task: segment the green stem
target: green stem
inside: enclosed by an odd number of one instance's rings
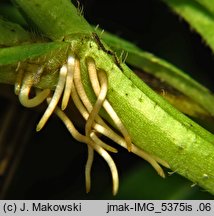
[[[146,85],[129,69],[124,64],[122,73],[103,51],[98,51],[96,44],[93,48],[90,48],[88,43],[88,49],[81,55],[83,60],[85,56],[90,56],[96,59],[96,63],[97,67],[107,72],[109,83],[108,99],[122,120],[129,132],[132,138],[134,144],[140,147],[148,152],[158,156],[168,162],[173,170],[205,188],[214,194],[214,182],[213,178],[214,168],[214,136],[181,113],[175,109],[162,98],[156,94]],[[88,93],[90,92],[90,85],[87,78],[87,73],[84,73],[84,83]],[[93,45],[90,41],[90,47]]]

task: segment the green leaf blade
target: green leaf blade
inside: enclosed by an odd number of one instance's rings
[[[183,0],[163,0],[170,8],[182,17],[190,24],[191,28],[195,29],[201,36],[207,45],[214,51],[214,36],[213,38],[214,32],[214,15],[211,13],[205,8],[202,5],[195,1]],[[210,0],[210,4],[213,4],[212,0],[211,2]]]
[[[208,10],[209,12],[210,10],[210,13],[214,14],[214,6],[213,1],[209,0],[194,0],[197,2],[202,6]]]
[[[64,62],[66,58],[65,59],[65,54],[67,51],[69,44],[62,42],[48,42],[50,43],[45,43],[29,44],[5,48],[0,48],[0,79],[2,83],[14,84],[15,83],[18,63],[25,64],[31,64],[35,63],[35,65],[43,65],[46,67],[46,71],[44,71],[39,84],[37,87],[42,88],[49,88],[54,89],[56,84],[57,80],[58,73],[57,72],[58,64]],[[33,67],[31,73],[36,73],[36,69],[34,72]],[[47,59],[52,59],[52,61],[48,62]]]
[[[23,0],[14,0],[13,2],[17,5],[28,19],[37,26],[39,30],[49,38],[54,41],[62,41],[65,37],[69,37],[70,34],[82,33],[85,34],[91,32],[91,27],[82,16],[78,13],[77,9],[73,6],[69,0],[51,0],[53,1],[33,0],[29,1]]]
[[[0,47],[5,47],[19,45],[23,43],[27,43],[31,41],[31,36],[29,32],[25,31],[22,27],[17,24],[7,21],[0,19]]]

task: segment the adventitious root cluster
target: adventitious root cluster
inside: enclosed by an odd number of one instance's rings
[[[108,80],[105,71],[99,70],[96,67],[95,61],[91,58],[86,58],[86,64],[92,88],[96,96],[96,100],[95,104],[92,104],[86,93],[82,82],[80,61],[76,56],[69,55],[66,63],[60,69],[58,82],[54,92],[50,91],[49,89],[41,90],[36,89],[34,98],[30,96],[31,87],[36,84],[35,80],[38,82],[44,69],[44,66],[40,67],[37,71],[31,72],[26,72],[18,66],[17,69],[18,72],[17,79],[15,86],[15,92],[19,97],[21,104],[26,107],[34,107],[40,104],[46,99],[48,106],[35,129],[39,132],[42,129],[53,112],[60,118],[73,137],[80,142],[87,144],[88,150],[88,157],[85,169],[86,189],[87,193],[90,189],[91,181],[90,176],[95,151],[106,161],[111,171],[113,183],[113,194],[117,194],[119,183],[118,172],[115,164],[109,152],[117,153],[117,149],[110,146],[102,140],[102,136],[108,137],[116,143],[141,157],[150,163],[158,173],[160,176],[164,177],[164,173],[159,164],[168,167],[168,164],[160,159],[147,153],[141,149],[132,144],[131,139],[127,131],[119,117],[109,102],[106,97],[108,88]],[[64,111],[67,107],[69,100],[73,100],[75,105],[83,117],[86,121],[85,126],[85,133],[81,134],[75,127]],[[116,126],[119,132],[119,134],[105,123],[99,113],[102,106],[112,119]],[[59,101],[61,101],[61,106],[59,105]]]

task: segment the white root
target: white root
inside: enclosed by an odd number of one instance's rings
[[[100,139],[98,137],[95,132],[96,131],[91,131],[89,137],[90,135],[90,137],[96,144],[100,146],[106,150],[111,152],[116,153],[118,152],[117,149],[114,148],[110,146],[105,143]]]
[[[75,88],[72,88],[71,96],[73,100],[75,105],[85,120],[87,120],[89,116],[89,114],[84,106],[80,100],[80,98],[79,98]],[[90,136],[94,141],[95,139],[97,143],[105,149],[112,152],[117,153],[118,151],[114,148],[110,146],[105,143],[102,142],[97,136],[94,130],[92,130],[90,134]],[[96,125],[98,124],[93,122],[93,129],[94,127],[95,129],[94,125]],[[103,121],[102,123],[107,127],[104,128],[108,127]],[[96,116],[95,120],[96,118],[96,121],[99,116]],[[108,130],[107,128],[106,130]],[[99,139],[99,143],[98,141]]]
[[[90,113],[86,123],[85,130],[86,130],[86,134],[87,136],[89,135],[93,124],[97,115],[98,115],[99,111],[101,108],[106,97],[108,88],[107,78],[104,72],[100,71],[100,78],[101,86],[100,91],[95,104],[93,108]]]
[[[126,141],[109,127],[105,124],[103,127],[104,122],[100,122],[102,123],[102,125],[95,122],[94,122],[93,126],[94,130],[107,137],[114,141],[116,143],[120,145],[125,148],[127,148],[127,146]],[[157,162],[159,158],[155,158],[141,149],[132,144],[131,151],[141,157],[145,160],[150,163],[160,176],[165,177],[164,173],[162,169]],[[75,88],[73,88],[72,91],[72,98],[76,106],[82,115],[86,120],[89,119],[89,115],[87,111],[82,103],[79,98]],[[112,150],[108,149],[113,147],[104,147],[98,140],[95,136],[94,132],[91,132],[90,137],[98,144],[103,147],[107,150],[112,151]],[[168,165],[166,162],[160,160],[159,163],[165,166],[168,167]],[[81,90],[82,94],[86,95],[82,86]],[[89,102],[88,101],[87,106],[92,107],[91,103]],[[96,121],[99,120],[95,118]],[[90,79],[93,80],[95,79]]]
[[[110,138],[115,142],[125,148],[141,157],[152,165],[153,167],[161,177],[165,177],[164,171],[163,170],[158,163],[158,162],[166,167],[169,167],[169,164],[155,156],[153,156],[147,153],[141,149],[132,144],[130,137],[126,129],[108,101],[105,99],[103,103],[103,106],[108,113],[111,117],[114,122],[124,136],[124,139],[110,129],[108,127],[107,131],[106,128],[100,125],[96,124],[95,129],[106,136]],[[98,81],[96,66],[93,59],[89,58],[88,58],[87,62],[88,64],[88,70],[91,83],[94,91],[97,96],[99,96],[100,88],[99,79]],[[101,70],[98,74],[100,80],[102,76],[104,76],[103,72]],[[102,132],[100,131],[101,127],[102,127]]]
[[[81,76],[80,68],[80,64],[79,60],[76,60],[74,74],[74,83],[79,97],[84,105],[88,111],[90,113],[93,108],[93,107],[90,102],[88,98],[88,96],[87,96],[82,83]]]
[[[161,160],[157,157],[154,157],[154,156],[147,153],[133,144],[132,145],[131,151],[145,160],[150,163],[152,167],[156,170],[159,175],[164,178],[165,176],[163,169],[162,169],[158,163],[159,163],[165,166],[165,167],[169,167],[167,163],[166,162]],[[100,133],[104,135],[112,140],[116,143],[125,148],[127,148],[126,141],[119,135],[113,131],[108,130],[100,125],[99,124],[95,124],[94,127],[95,130]]]
[[[165,177],[164,171],[163,170],[158,163],[162,164],[164,166],[169,168],[169,164],[155,156],[149,154],[137,147],[131,143],[131,151],[139,156],[151,164],[152,166],[157,172],[161,177]],[[116,133],[102,121],[100,122],[99,116],[96,116],[95,121],[96,121],[102,124],[96,124],[98,123],[94,122],[94,129],[101,134],[102,134],[111,139],[116,143],[120,145],[125,148],[127,148],[127,140],[123,138]],[[100,91],[100,85],[97,76],[97,74],[94,62],[89,62],[90,68],[88,67],[90,79],[94,90],[98,91],[96,92]],[[86,120],[90,117],[87,116],[89,115],[81,102],[78,98],[77,94],[74,89],[72,93],[72,97],[76,105]],[[84,91],[83,85],[79,83],[79,90],[83,96],[82,97],[82,101],[86,97],[86,93]],[[79,70],[77,75],[76,73],[76,79],[81,80],[80,74]],[[88,101],[86,104],[88,108],[93,107],[88,99]],[[98,74],[100,79],[102,77],[104,72],[100,73],[101,71]]]
[[[43,90],[39,92],[36,92],[36,96],[32,97],[34,98],[29,98],[30,92],[34,81],[32,75],[29,73],[26,74],[23,79],[22,84],[22,85],[20,84],[23,76],[24,70],[21,69],[18,73],[18,76],[17,81],[15,85],[15,93],[19,95],[19,100],[22,105],[29,108],[34,107],[40,104],[47,98],[50,93],[50,90],[48,89]],[[43,70],[43,68],[39,68],[39,71],[37,72],[41,73]]]
[[[61,106],[62,110],[65,110],[69,101],[71,93],[71,91],[73,83],[73,74],[75,62],[75,58],[73,56],[69,56],[68,58],[67,65],[67,75],[66,80],[64,93],[62,99],[62,104]]]
[[[155,156],[151,155],[132,144],[130,136],[128,132],[117,114],[109,102],[106,98],[108,89],[108,80],[105,72],[97,69],[94,60],[90,58],[87,59],[87,67],[91,84],[97,99],[94,105],[92,105],[85,91],[82,81],[80,67],[80,60],[71,55],[67,59],[67,64],[62,66],[60,70],[58,83],[52,96],[50,98],[50,90],[47,89],[40,92],[33,98],[29,99],[30,90],[33,84],[33,79],[29,74],[23,75],[24,71],[20,69],[20,65],[17,66],[18,75],[16,84],[15,85],[15,93],[19,95],[19,99],[22,104],[27,107],[33,107],[39,105],[47,98],[48,106],[37,126],[36,130],[40,131],[44,126],[54,111],[59,118],[60,118],[73,137],[80,142],[87,144],[88,148],[88,157],[85,168],[85,174],[86,192],[89,192],[91,187],[91,169],[94,157],[94,151],[101,155],[107,163],[111,171],[113,186],[113,195],[117,193],[119,185],[119,180],[117,168],[113,160],[107,151],[115,153],[118,150],[105,143],[100,137],[100,135],[104,135],[116,143],[141,157],[150,163],[160,176],[165,177],[163,170],[159,164],[169,168],[168,163]],[[79,133],[76,129],[71,121],[62,110],[65,110],[69,101],[71,97],[75,105],[83,117],[86,121],[85,128],[85,135]],[[117,133],[103,121],[99,114],[101,107],[103,107],[112,119],[122,135]],[[61,109],[57,106],[61,97],[62,99]],[[38,71],[40,75],[42,71]]]
[[[91,186],[91,170],[94,158],[94,149],[89,145],[87,145],[88,149],[88,156],[85,168],[85,179],[86,193],[90,192]]]
[[[72,88],[71,96],[74,102],[76,107],[77,107],[84,119],[87,120],[89,116],[89,112],[88,111],[84,106],[81,101],[79,96],[75,88]],[[111,129],[103,120],[98,114],[96,117],[95,115],[95,121],[104,127],[111,130]],[[93,107],[91,103],[90,104],[90,100],[88,104],[91,107]],[[84,92],[84,89],[83,90]]]
[[[36,131],[40,131],[44,126],[47,121],[53,112],[59,101],[62,95],[64,88],[66,80],[67,71],[67,67],[64,65],[63,65],[60,70],[59,79],[55,90],[51,100],[45,112],[39,122],[36,128]]]
[[[119,117],[112,107],[108,101],[108,100],[105,99],[103,103],[103,107],[104,107],[106,111],[114,122],[117,127],[119,130],[123,135],[126,141],[128,151],[131,151],[131,147],[132,147],[130,135],[129,136],[128,132],[121,121]],[[93,59],[89,58],[88,58],[87,62],[88,66],[88,71],[92,86],[94,91],[97,97],[99,95],[100,89],[99,81],[98,80],[96,66]]]
[[[105,150],[101,147],[92,141],[92,140],[85,136],[79,133],[75,128],[73,124],[70,120],[60,109],[56,107],[55,112],[57,115],[63,122],[73,137],[80,142],[86,143],[86,144],[90,146],[102,156],[108,164],[112,174],[113,188],[113,193],[114,195],[117,193],[119,185],[119,178],[116,166],[113,160],[106,150]],[[93,154],[90,148],[89,149],[89,157],[88,161],[89,161],[86,168],[86,176],[88,176],[86,179],[87,191],[89,191],[90,187],[90,174],[91,166],[93,159],[92,155],[90,154]]]
[[[80,63],[77,59],[75,66],[74,75],[74,82],[78,95],[77,97],[76,91],[72,88],[72,93],[74,102],[81,104],[81,101],[76,98],[80,97],[86,108],[92,115],[87,115],[87,113],[83,105],[80,105],[80,112],[83,113],[83,116],[87,116],[86,129],[86,133],[87,137],[89,136],[92,140],[96,140],[97,147],[98,145],[100,149],[98,152],[101,156],[105,156],[110,168],[112,173],[113,185],[113,193],[115,194],[118,189],[119,182],[118,180],[118,176],[116,167],[114,164],[112,158],[109,162],[109,156],[106,155],[107,152],[101,147],[103,147],[114,152],[116,152],[117,151],[113,148],[109,146],[100,140],[93,132],[91,133],[90,129],[96,116],[96,115],[99,111],[107,92],[107,85],[106,80],[103,79],[103,87],[101,92],[93,111],[93,107],[86,94],[84,88],[82,84],[80,70]],[[90,150],[89,148],[90,152],[92,152],[91,148]],[[86,184],[88,188],[88,184],[86,183]],[[88,155],[89,159],[90,155]],[[88,173],[87,170],[86,173]]]

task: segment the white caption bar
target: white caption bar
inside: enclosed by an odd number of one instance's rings
[[[131,215],[135,216],[140,215],[146,216],[159,215],[177,215],[181,216],[185,215],[192,216],[214,216],[214,200],[173,200],[175,201],[170,200],[166,201],[162,200],[153,200],[155,201],[147,200],[48,200],[40,200],[42,201],[34,200],[0,200],[0,215],[23,215],[21,216],[30,215],[48,216],[61,215],[59,216],[70,215],[80,216],[82,215],[86,216],[91,215],[95,216],[112,215]]]

